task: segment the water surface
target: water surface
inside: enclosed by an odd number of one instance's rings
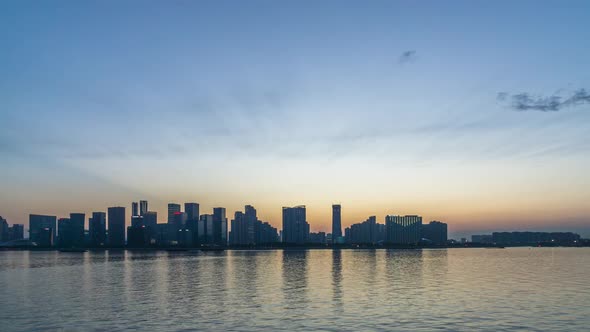
[[[588,330],[590,326],[590,248],[509,248],[505,249],[384,250],[341,250],[235,251],[198,253],[178,252],[104,251],[81,253],[39,252],[0,252],[0,320],[2,331],[123,331],[127,330],[176,331],[204,330],[275,331],[279,330],[336,331],[559,331]]]

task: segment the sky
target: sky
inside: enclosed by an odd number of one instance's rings
[[[145,198],[165,223],[167,202],[200,202],[202,214],[219,205],[227,208],[228,217],[248,203],[256,207],[260,218],[281,229],[281,207],[305,204],[312,231],[331,231],[331,203],[341,203],[343,227],[375,215],[382,224],[386,214],[414,214],[448,223],[451,238],[500,230],[550,230],[575,231],[590,237],[590,83],[590,1],[218,1],[5,1],[0,2],[0,214],[11,223],[28,223],[29,212],[67,217],[70,212],[106,211],[109,206],[131,207],[131,202]]]

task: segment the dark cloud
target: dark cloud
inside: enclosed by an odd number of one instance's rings
[[[559,111],[566,107],[576,106],[584,104],[590,103],[590,94],[584,89],[579,89],[568,97],[556,94],[549,96],[537,96],[526,93],[513,94],[511,95],[505,92],[498,93],[497,100],[501,102],[510,101],[510,107],[516,111],[530,111],[553,112]]]
[[[414,50],[409,50],[402,53],[399,58],[399,63],[402,64],[414,61],[416,58],[416,51]]]

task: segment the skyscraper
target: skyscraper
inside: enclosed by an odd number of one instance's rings
[[[89,227],[90,247],[102,247],[106,246],[107,242],[106,235],[106,212],[93,212],[91,217],[89,221]]]
[[[168,218],[167,222],[169,223],[173,223],[174,221],[174,214],[177,212],[181,212],[181,208],[180,204],[173,203],[169,203],[168,206]]]
[[[394,244],[416,244],[420,241],[420,237],[422,224],[422,217],[416,215],[394,216],[389,215],[385,217],[386,223],[386,231],[387,235],[386,242]]]
[[[187,216],[187,220],[190,221],[197,221],[199,218],[199,204],[197,203],[186,203],[184,204],[185,208],[185,212]]]
[[[227,226],[226,209],[222,207],[217,207],[213,209],[213,244],[223,246],[227,245]]]
[[[132,202],[132,210],[131,217],[138,216],[139,214],[139,206],[138,202]]]
[[[29,239],[36,244],[41,247],[46,247],[53,246],[55,242],[56,232],[56,216],[39,215],[31,214],[29,216]]]
[[[306,221],[306,207],[302,205],[303,206],[289,207],[283,207],[282,212],[282,220],[283,224],[282,235],[282,240],[284,243],[295,244],[303,244],[307,242],[309,233],[309,225]]]
[[[83,247],[85,244],[85,213],[70,213],[70,220],[71,238],[72,246],[77,247]]]
[[[108,207],[108,245],[111,247],[123,247],[125,244],[125,207]]]
[[[139,210],[140,208],[139,214],[140,216],[144,216],[144,214],[148,212],[148,201],[146,200],[140,200],[139,205]]]
[[[333,205],[332,206],[332,242],[337,244],[339,240],[342,236],[341,217],[341,205],[337,204]]]
[[[429,241],[433,244],[439,245],[443,245],[447,243],[447,224],[442,222],[436,221],[432,221],[428,224],[422,225],[421,232],[421,238],[425,239]]]

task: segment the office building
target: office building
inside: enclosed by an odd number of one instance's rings
[[[327,239],[326,234],[325,232],[318,232],[316,233],[310,233],[308,239],[308,243],[315,244],[321,244],[323,245],[327,243]]]
[[[391,244],[406,245],[416,245],[421,239],[422,217],[415,215],[397,216],[393,215],[389,215],[385,217],[386,223],[386,232],[387,234],[386,241]]]
[[[185,203],[185,211],[187,218],[188,221],[198,221],[199,217],[199,204],[197,203]]]
[[[132,202],[132,206],[131,217],[138,216],[139,214],[139,203],[137,202]]]
[[[108,207],[108,246],[113,247],[123,247],[125,244],[125,231],[126,227],[125,222],[125,207]]]
[[[54,245],[56,238],[57,234],[57,229],[56,224],[57,220],[56,216],[39,215],[33,214],[29,214],[29,237],[30,241],[36,243],[40,247],[49,247]]]
[[[341,205],[337,204],[333,205],[332,206],[332,239],[332,243],[339,243],[339,241],[342,236],[341,215]]]
[[[297,206],[293,207],[282,207],[282,221],[283,225],[282,234],[282,242],[289,244],[305,244],[308,240],[309,231],[310,231],[309,225],[306,220],[306,206]]]
[[[432,221],[428,224],[422,225],[421,230],[421,240],[431,244],[438,245],[445,245],[447,242],[447,237],[448,229],[447,224],[439,221]]]
[[[91,247],[103,247],[107,245],[106,230],[106,212],[93,212],[91,217],[89,221],[89,239],[90,237],[89,243]]]
[[[174,221],[174,217],[175,213],[180,212],[181,212],[181,208],[180,204],[173,203],[169,203],[168,206],[168,217],[167,222],[169,223],[173,223]]]
[[[3,219],[0,215],[0,243],[4,242],[9,241],[9,227],[8,223],[6,219]]]
[[[226,213],[226,209],[222,207],[217,207],[213,209],[213,244],[221,246],[227,245],[227,234],[228,234]]]
[[[277,230],[268,223],[258,220],[256,209],[250,205],[245,205],[245,212],[236,211],[233,219],[231,222],[231,229],[229,239],[230,244],[235,245],[253,245],[268,244],[277,242],[278,240]]]
[[[146,200],[140,200],[139,205],[139,214],[140,216],[144,216],[148,211],[148,201]]]
[[[371,216],[363,222],[354,224],[345,230],[346,236],[346,242],[352,244],[368,244],[373,245],[385,241],[385,224],[377,224],[375,216]]]
[[[209,214],[204,214],[206,215],[201,215],[198,224],[198,232],[197,230],[198,238],[198,245],[209,245],[213,244],[213,215]]]

